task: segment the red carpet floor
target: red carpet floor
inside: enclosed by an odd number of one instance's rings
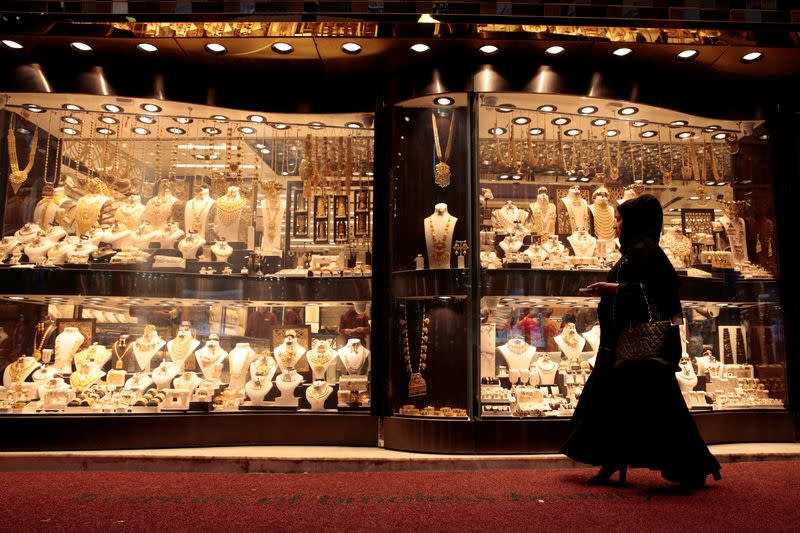
[[[294,531],[332,532],[337,531],[459,531],[542,531],[546,532],[629,531],[800,532],[800,462],[773,462],[724,465],[722,481],[690,494],[680,493],[649,471],[630,472],[628,487],[587,487],[583,483],[591,470],[303,474],[69,473],[0,473],[0,531],[26,532],[33,531],[140,531],[144,532],[177,531]]]

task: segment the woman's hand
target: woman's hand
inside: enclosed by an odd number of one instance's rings
[[[598,283],[594,283],[585,288],[579,290],[583,295],[599,296],[612,295],[617,294],[619,283],[599,282]]]

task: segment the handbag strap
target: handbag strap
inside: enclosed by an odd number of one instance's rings
[[[644,285],[640,281],[639,285],[641,289],[642,293],[647,309],[649,318],[649,322],[657,321],[654,316],[653,310],[650,304]]]

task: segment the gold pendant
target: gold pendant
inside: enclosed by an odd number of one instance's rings
[[[435,166],[435,183],[439,186],[444,188],[450,185],[451,171],[450,167],[447,163],[441,162]]]
[[[11,184],[12,189],[15,195],[26,180],[27,180],[28,176],[27,172],[20,170],[10,173],[8,180]]]
[[[427,385],[424,379],[420,373],[412,373],[410,377],[408,388],[408,394],[409,398],[413,397],[424,396],[427,394]]]
[[[605,181],[606,177],[605,172],[597,172],[596,171],[595,176],[600,184],[605,183]]]
[[[42,354],[40,350],[38,348],[34,348],[32,355],[32,356],[37,362],[40,361],[41,361]]]
[[[618,181],[620,175],[620,171],[618,167],[612,167],[610,170],[610,179],[613,181]]]
[[[692,170],[691,166],[687,165],[683,165],[681,169],[681,176],[683,180],[687,180],[691,178],[692,176]]]
[[[671,184],[672,180],[672,171],[663,171],[662,173],[663,181],[663,185],[667,185]]]

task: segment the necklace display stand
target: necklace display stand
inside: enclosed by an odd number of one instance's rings
[[[451,252],[455,227],[458,219],[449,214],[447,205],[443,203],[436,204],[434,213],[428,217],[424,219],[424,229],[428,259],[428,265],[430,269],[447,269],[451,268]]]

